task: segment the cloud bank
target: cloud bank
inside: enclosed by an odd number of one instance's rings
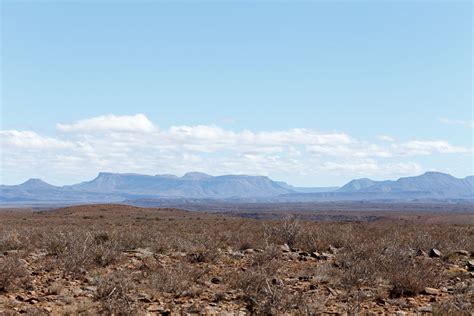
[[[388,136],[378,136],[378,143],[357,139],[343,132],[321,132],[316,130],[299,128],[273,131],[227,130],[215,125],[174,126],[161,130],[143,114],[128,116],[105,115],[67,123],[57,124],[58,135],[54,137],[43,136],[31,131],[6,130],[0,132],[0,142],[2,149],[2,173],[53,178],[83,179],[92,177],[100,171],[123,172],[137,172],[149,174],[164,173],[180,174],[195,170],[216,174],[237,173],[269,175],[283,178],[287,175],[296,175],[302,178],[309,177],[317,178],[322,174],[343,174],[349,177],[360,176],[388,177],[420,174],[423,170],[422,166],[414,160],[418,156],[454,154],[472,154],[472,148],[455,146],[443,140],[418,140],[400,141]]]

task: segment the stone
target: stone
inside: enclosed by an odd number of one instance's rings
[[[330,245],[327,250],[328,252],[332,254],[336,254],[338,253],[338,249],[335,247],[331,245]]]
[[[257,252],[253,249],[252,249],[248,248],[250,249],[246,249],[242,252],[245,254],[254,254]]]
[[[429,305],[422,307],[418,308],[418,310],[416,311],[423,313],[432,313],[433,311],[433,307],[430,305]]]
[[[289,246],[287,245],[289,244],[282,244],[284,245],[280,245],[279,249],[280,247],[280,251],[281,250],[284,252],[290,252],[291,250]]]
[[[467,264],[468,270],[470,271],[474,271],[474,260],[469,260]]]
[[[316,252],[313,252],[309,255],[312,257],[317,259],[320,255],[320,253],[319,253],[315,251]]]
[[[424,292],[425,294],[434,295],[438,295],[440,294],[440,290],[433,288],[429,287],[425,287]]]
[[[284,284],[284,283],[281,279],[277,278],[273,278],[271,282],[274,285],[283,286]]]
[[[138,248],[131,251],[130,251],[134,256],[142,259],[144,258],[151,257],[153,256],[153,252],[148,249],[142,248]]]
[[[235,259],[240,259],[244,258],[245,255],[242,252],[238,251],[233,251],[228,253],[229,256]]]
[[[434,248],[433,247],[430,251],[429,256],[433,258],[438,258],[442,256],[441,250],[440,252],[438,249]]]
[[[470,256],[470,255],[469,251],[463,250],[456,250],[455,253],[460,256]]]
[[[333,256],[333,255],[328,253],[322,252],[317,258],[317,259],[322,260],[328,260],[334,257]]]
[[[221,279],[217,277],[213,277],[211,280],[211,283],[215,284],[219,284],[223,282],[222,281]]]

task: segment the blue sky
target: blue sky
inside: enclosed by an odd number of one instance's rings
[[[468,1],[338,2],[138,2],[92,1],[62,2],[22,2],[3,0],[1,4],[1,133],[2,149],[1,183],[13,184],[36,176],[55,184],[65,184],[88,179],[100,171],[182,174],[193,169],[213,174],[232,173],[263,174],[298,185],[339,185],[353,178],[363,176],[381,179],[413,175],[429,170],[448,172],[460,177],[473,173],[472,46],[472,3]]]

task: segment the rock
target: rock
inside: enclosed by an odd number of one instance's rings
[[[437,258],[442,256],[441,250],[440,252],[438,249],[434,248],[433,247],[430,251],[429,256],[433,258]]]
[[[317,255],[317,259],[322,260],[328,260],[334,257],[334,255],[328,253],[322,252],[318,257]]]
[[[463,250],[456,250],[455,253],[460,256],[470,256],[470,255],[469,251]]]
[[[281,279],[277,278],[273,278],[271,282],[274,285],[283,286],[284,284],[284,283]]]
[[[301,251],[297,254],[299,254],[299,256],[303,257],[307,257],[311,255],[309,253],[304,251]]]
[[[148,249],[142,248],[138,248],[128,252],[132,253],[135,257],[137,257],[142,259],[144,258],[151,257],[153,256],[153,252]]]
[[[223,282],[222,281],[221,279],[217,277],[213,277],[211,280],[211,283],[215,284],[219,284]]]
[[[232,251],[228,253],[229,256],[235,259],[240,259],[244,258],[244,254],[242,252],[238,251]]]
[[[418,308],[418,310],[416,311],[423,313],[432,313],[433,311],[433,307],[430,305],[429,305],[422,307]]]
[[[146,308],[147,311],[152,312],[160,312],[164,311],[162,307],[158,304],[155,303],[150,305]]]
[[[434,295],[438,295],[440,294],[440,290],[433,288],[429,287],[425,287],[424,292],[425,294]]]
[[[284,252],[290,252],[291,250],[289,246],[287,245],[289,244],[284,244],[279,246],[280,250],[282,250]]]
[[[138,301],[146,303],[152,303],[152,298],[153,300],[152,296],[146,293],[139,293],[138,296]]]
[[[312,257],[317,259],[320,255],[321,254],[317,252],[313,252],[309,255]]]
[[[246,249],[242,252],[245,254],[254,254],[257,252],[253,249],[252,249],[248,248],[250,249]]]
[[[336,254],[338,253],[338,249],[335,247],[331,245],[330,245],[327,250],[328,252],[332,254]]]
[[[470,271],[474,271],[474,260],[469,260],[467,264],[468,270]]]

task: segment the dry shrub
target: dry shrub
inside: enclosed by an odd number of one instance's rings
[[[108,275],[101,277],[97,280],[97,291],[96,298],[100,303],[102,312],[111,315],[130,315],[134,313],[134,309],[133,302],[129,295],[131,291],[131,284],[133,284],[125,272],[115,272]]]
[[[432,259],[415,257],[413,250],[405,240],[405,236],[399,231],[394,230],[391,232],[385,232],[384,235],[378,235],[377,231],[367,231],[365,234],[359,233],[353,237],[351,244],[346,245],[343,252],[338,257],[338,265],[343,268],[343,273],[341,281],[346,288],[352,288],[362,286],[374,286],[387,285],[391,287],[390,297],[412,296],[417,294],[427,286],[435,287],[438,286],[443,274],[443,268],[439,261]]]
[[[64,273],[74,278],[81,276],[89,269],[95,266],[105,266],[115,262],[120,258],[120,254],[117,249],[117,245],[102,233],[94,234],[87,231],[81,231],[77,232],[60,232],[49,236],[45,242],[48,252],[56,258],[61,269],[63,269]]]
[[[177,264],[167,267],[157,266],[152,270],[148,271],[148,284],[151,289],[161,292],[170,293],[179,296],[183,295],[186,296],[193,296],[199,293],[199,285],[202,285],[202,278],[209,272],[205,269],[197,268],[186,262],[178,262]]]
[[[5,251],[12,250],[21,249],[26,246],[25,242],[21,240],[21,235],[15,230],[11,231],[7,231],[3,232],[0,238],[0,251],[4,252]]]
[[[28,274],[26,269],[23,265],[19,258],[15,257],[0,257],[0,292],[5,291],[9,291],[14,289],[18,287],[25,287],[28,281]]]
[[[290,290],[278,276],[278,270],[280,263],[278,260],[280,252],[275,247],[268,247],[265,251],[254,256],[250,261],[245,271],[239,271],[230,273],[227,277],[230,286],[242,292],[242,299],[246,304],[247,309],[252,313],[261,314],[271,314],[277,312],[285,312],[296,309],[302,303],[302,293],[291,292]]]
[[[302,232],[302,226],[299,220],[294,216],[288,216],[282,221],[273,226],[265,226],[265,232],[267,239],[276,243],[281,244],[287,244],[291,247],[295,246],[298,237]]]

